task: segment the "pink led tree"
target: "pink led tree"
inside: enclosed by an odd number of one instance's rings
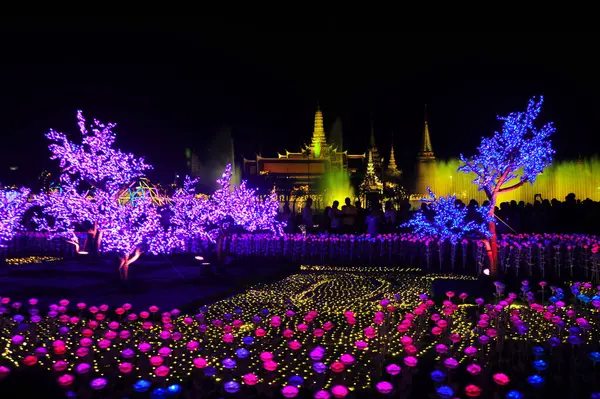
[[[96,240],[99,249],[103,252],[116,252],[120,255],[122,276],[125,280],[128,275],[128,268],[139,256],[147,237],[159,227],[160,216],[151,201],[138,201],[135,206],[120,204],[118,200],[123,190],[127,188],[134,179],[144,176],[144,172],[152,167],[144,163],[143,158],[135,158],[133,154],[125,153],[113,147],[115,140],[114,123],[105,124],[95,119],[88,130],[82,112],[78,111],[77,115],[79,128],[82,135],[82,144],[75,144],[64,134],[52,130],[45,136],[53,142],[49,147],[52,153],[51,159],[58,159],[63,172],[60,177],[61,191],[40,195],[35,199],[42,208],[45,215],[52,216],[50,221],[45,218],[37,218],[41,229],[67,237],[78,249],[78,243],[74,234],[76,225],[88,222],[94,226],[90,231]]]
[[[21,225],[21,222],[24,214],[32,204],[28,201],[30,190],[26,188],[21,188],[18,190],[0,190],[0,247],[3,246],[13,238]]]

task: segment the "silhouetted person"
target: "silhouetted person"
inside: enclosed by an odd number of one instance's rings
[[[329,211],[329,217],[331,221],[330,229],[332,233],[337,234],[341,233],[342,221],[342,212],[339,208],[339,201],[335,200],[332,205]]]
[[[360,201],[356,200],[358,201],[355,201],[355,207],[357,211],[356,221],[355,226],[355,231],[356,233],[360,233],[365,230],[363,230],[364,225],[366,216],[367,216],[366,211],[366,210],[362,208]]]
[[[330,215],[331,207],[327,206],[325,208],[319,223],[319,230],[323,232],[328,232],[331,228],[331,220]]]
[[[358,211],[357,207],[352,205],[350,198],[345,198],[345,205],[341,207],[342,215],[342,221],[343,229],[345,233],[353,233],[355,229],[356,224],[356,220],[358,216]]]
[[[385,205],[385,212],[384,214],[387,231],[391,232],[395,231],[398,225],[398,214],[391,200],[388,200]]]
[[[302,217],[303,223],[306,227],[307,231],[312,231],[314,225],[313,218],[313,211],[311,207],[312,207],[313,201],[311,197],[306,200],[306,204],[302,212]]]
[[[381,205],[377,202],[372,205],[372,209],[366,219],[367,229],[367,234],[373,236],[377,236],[381,231],[381,227],[385,220],[384,215],[381,209]]]

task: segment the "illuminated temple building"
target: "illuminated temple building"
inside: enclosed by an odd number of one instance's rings
[[[310,144],[305,144],[299,152],[290,152],[286,150],[284,154],[278,153],[276,157],[264,157],[258,153],[255,159],[243,159],[243,172],[245,177],[261,176],[266,180],[273,183],[281,194],[287,197],[293,190],[301,188],[309,195],[316,194],[316,185],[328,172],[346,172],[350,174],[361,173],[364,166],[365,154],[355,155],[350,154],[332,142],[328,142],[324,128],[322,111],[318,108],[315,114],[313,134]]]

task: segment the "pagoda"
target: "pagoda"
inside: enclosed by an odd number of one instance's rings
[[[318,105],[314,118],[313,131],[310,143],[304,145],[299,152],[293,152],[277,153],[277,157],[265,157],[260,154],[256,155],[255,159],[243,159],[243,172],[246,177],[261,177],[268,180],[274,184],[283,197],[282,201],[288,200],[289,193],[298,187],[306,187],[310,196],[316,192],[316,184],[326,173],[344,171],[352,175],[361,170],[364,163],[365,154],[350,154],[334,143],[328,142],[324,127],[323,114]]]
[[[417,155],[416,172],[415,187],[414,185],[413,195],[411,195],[411,200],[417,200],[423,198],[427,195],[427,189],[433,182],[435,175],[435,156],[432,148],[429,128],[427,119],[425,119],[421,145],[421,147]]]
[[[402,173],[398,168],[396,163],[394,149],[393,142],[392,144],[388,166],[385,173],[387,176],[395,178],[399,177]]]
[[[421,147],[417,157],[418,161],[423,162],[430,162],[435,160],[435,156],[432,149],[430,134],[427,119],[424,122],[424,128]]]
[[[361,192],[366,194],[371,193],[381,193],[383,189],[383,185],[376,173],[373,159],[373,155],[372,151],[369,151],[368,159],[367,168],[363,181],[360,186]]]

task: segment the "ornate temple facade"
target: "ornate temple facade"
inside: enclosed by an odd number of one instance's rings
[[[362,171],[366,154],[350,154],[327,140],[323,122],[323,114],[318,107],[314,119],[314,127],[311,141],[297,152],[278,153],[276,157],[264,157],[258,153],[255,159],[243,159],[243,174],[247,178],[262,176],[268,181],[273,183],[283,195],[301,187],[307,194],[316,193],[316,183],[328,173],[345,171],[351,175]]]

